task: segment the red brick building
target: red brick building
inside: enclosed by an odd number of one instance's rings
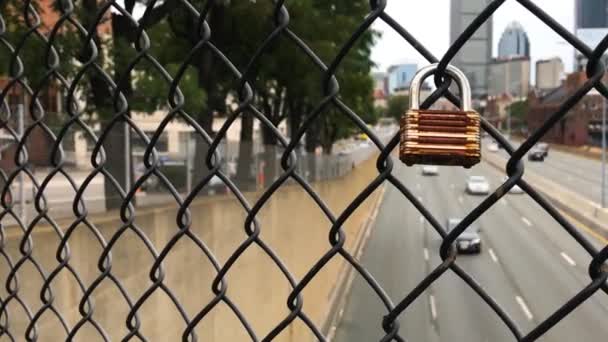
[[[577,146],[588,144],[598,144],[600,139],[600,129],[602,110],[602,101],[603,97],[596,92],[594,90],[584,97],[568,112],[564,118],[551,128],[545,136],[544,141]],[[550,116],[556,112],[566,99],[584,84],[587,78],[584,72],[576,72],[569,75],[560,86],[543,94],[533,91],[528,95],[529,105],[529,111],[527,117],[527,122],[530,133],[539,128]]]
[[[7,128],[8,126],[17,132],[17,105],[23,105],[24,111],[25,130],[34,123],[29,109],[31,98],[30,94],[24,92],[20,84],[14,84],[7,94],[7,101],[10,107],[11,114],[7,122],[4,110],[0,111],[0,116],[4,121],[0,127],[0,169],[9,170],[13,168],[17,144]],[[35,126],[28,132],[26,143],[28,158],[28,162],[34,165],[44,166],[50,164],[50,151],[54,142],[41,126]],[[44,111],[44,117],[43,121],[52,131],[57,131],[60,123],[58,119],[61,115],[63,98],[61,90],[55,82],[51,81],[42,90],[38,95],[38,99]],[[53,9],[54,0],[34,0],[37,4],[37,13],[40,17],[41,25],[37,28],[40,33],[48,36],[60,17],[60,13]],[[112,34],[111,14],[108,10],[97,29],[100,36],[106,37]],[[5,75],[0,75],[0,89],[4,89],[8,84],[10,79]],[[64,149],[69,142],[64,138]],[[64,29],[72,26],[64,24]],[[16,9],[18,14],[22,9]]]

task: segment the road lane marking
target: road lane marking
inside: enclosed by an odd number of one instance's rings
[[[608,239],[607,239],[603,236],[591,228],[577,220],[571,216],[563,212],[560,213],[571,222],[575,224],[578,227],[584,230],[599,241],[604,244],[608,244]]]
[[[567,262],[572,266],[576,266],[576,262],[569,256],[564,252],[561,252],[560,254],[566,261]]]
[[[421,214],[419,220],[421,224],[424,223],[424,216],[422,215]]]
[[[418,201],[421,202],[422,202],[422,197],[421,196],[417,196]]]
[[[517,302],[526,316],[529,321],[533,320],[533,316],[527,305],[521,296],[516,296],[515,298]]]
[[[496,263],[498,263],[498,259],[496,255],[493,250],[493,249],[490,248],[488,251],[490,255],[492,260]]]
[[[425,248],[423,249],[424,255],[424,257],[425,261],[429,261],[429,252],[427,248]]]
[[[527,218],[523,217],[521,217],[522,220],[526,225],[531,227],[532,225],[532,224]]]
[[[464,197],[460,196],[458,198],[459,203],[463,204],[461,203],[463,203],[463,198]]]
[[[433,295],[430,295],[429,298],[431,313],[432,319],[435,321],[437,318],[437,312],[435,298]]]

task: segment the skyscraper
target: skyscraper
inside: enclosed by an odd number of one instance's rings
[[[608,27],[608,0],[576,0],[576,28],[604,28]]]
[[[560,58],[556,57],[552,58],[543,60],[538,60],[536,63],[536,88],[542,91],[553,89],[561,85],[561,79],[564,72],[564,66]]]
[[[575,0],[576,21],[575,25],[577,37],[591,48],[595,48],[600,41],[608,34],[608,0]],[[575,51],[575,70],[582,70],[586,67],[587,59],[580,52]],[[602,59],[604,63],[608,62],[608,58],[605,54]]]
[[[515,21],[507,26],[504,32],[503,32],[499,41],[498,50],[498,58],[521,57],[530,57],[530,43],[527,34],[521,24]]]
[[[460,50],[453,59],[451,63],[462,70],[467,76],[471,85],[474,97],[481,98],[487,94],[488,80],[488,70],[492,55],[492,20],[491,16],[475,33]],[[488,4],[489,0],[452,0],[450,11],[450,41],[452,44]]]

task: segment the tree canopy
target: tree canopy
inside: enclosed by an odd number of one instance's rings
[[[399,121],[402,116],[409,108],[409,96],[401,95],[397,95],[395,96],[391,96],[388,101],[387,110],[387,116],[394,118],[399,122]]]

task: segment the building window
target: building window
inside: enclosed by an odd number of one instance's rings
[[[131,136],[132,142],[132,148],[135,153],[143,153],[146,149],[148,147],[145,141],[139,135],[132,132]],[[168,147],[169,141],[167,132],[162,132],[160,136],[155,145],[156,150],[159,152],[168,152]],[[144,132],[148,137],[149,139],[154,135],[155,131],[146,131]]]

